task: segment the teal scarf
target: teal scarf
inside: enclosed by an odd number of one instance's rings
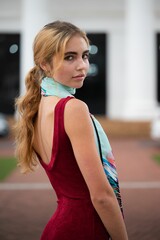
[[[65,98],[65,97],[74,95],[76,91],[76,89],[74,88],[69,87],[62,84],[54,80],[53,78],[46,77],[42,79],[41,88],[41,95],[46,96],[56,96],[61,98]]]

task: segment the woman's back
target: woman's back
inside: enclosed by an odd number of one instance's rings
[[[39,106],[38,114],[35,125],[34,144],[34,148],[36,151],[41,157],[45,163],[49,163],[51,157],[52,151],[53,140],[54,132],[54,110],[56,105],[60,99],[61,98],[59,98],[55,96],[52,96],[48,97],[42,97]]]

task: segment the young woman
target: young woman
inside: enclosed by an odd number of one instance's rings
[[[47,25],[39,32],[35,38],[33,51],[35,66],[30,71],[26,77],[26,92],[24,96],[18,98],[16,102],[16,106],[20,116],[16,124],[16,153],[23,172],[27,172],[34,169],[35,165],[39,162],[44,168],[57,195],[58,201],[58,206],[56,211],[46,226],[41,236],[41,240],[103,240],[111,239],[116,240],[128,240],[121,209],[121,202],[114,159],[111,150],[107,137],[99,123],[89,112],[87,105],[73,96],[75,90],[82,87],[89,67],[89,42],[85,33],[71,23],[57,21]]]

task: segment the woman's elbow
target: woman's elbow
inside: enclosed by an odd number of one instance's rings
[[[93,195],[91,195],[91,200],[94,206],[98,206],[97,205],[104,207],[103,206],[107,207],[108,205],[108,208],[113,201],[114,201],[115,197],[115,196],[112,190],[111,191],[102,193],[98,193]]]

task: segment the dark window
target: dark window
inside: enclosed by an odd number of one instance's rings
[[[1,66],[0,64],[1,69],[0,90],[0,112],[4,113],[5,114],[13,114],[14,112],[14,103],[15,97],[17,97],[19,93],[19,65],[20,41],[20,35],[18,34],[12,34],[0,33],[0,60]]]
[[[86,102],[89,107],[91,113],[96,114],[105,115],[106,113],[106,34],[100,33],[89,33],[87,35],[90,41],[91,48],[90,51],[90,68],[89,73],[86,79],[82,88],[77,90],[76,95],[76,97]]]
[[[156,39],[156,49],[157,63],[157,98],[159,105],[160,103],[160,33],[158,33]]]

